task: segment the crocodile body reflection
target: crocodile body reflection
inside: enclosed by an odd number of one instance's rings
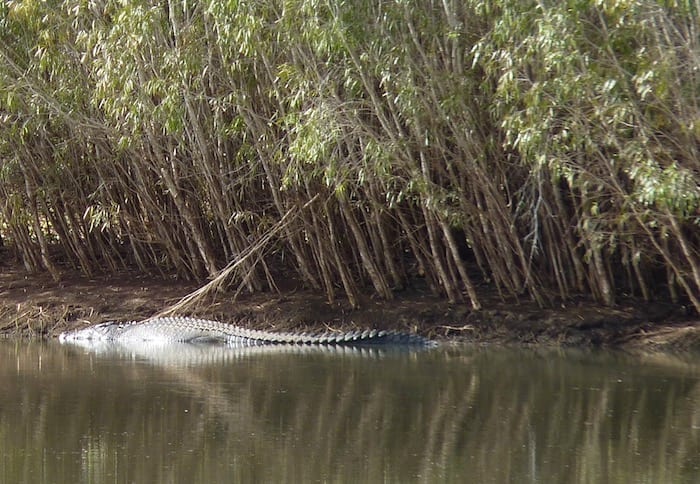
[[[394,354],[407,353],[428,350],[430,346],[418,345],[358,345],[316,344],[292,344],[232,345],[206,341],[184,342],[170,342],[142,340],[134,340],[127,342],[77,339],[63,342],[65,346],[104,357],[113,358],[127,358],[148,361],[155,364],[185,366],[195,366],[227,363],[242,358],[250,358],[261,355],[288,355],[323,354],[340,356],[369,357],[379,357]]]

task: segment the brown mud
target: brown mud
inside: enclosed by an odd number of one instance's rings
[[[378,328],[414,332],[441,341],[522,345],[595,346],[674,350],[700,350],[700,317],[686,314],[686,309],[678,305],[645,303],[637,300],[622,301],[614,308],[597,305],[585,299],[566,303],[555,309],[543,309],[528,301],[505,303],[487,294],[480,294],[485,310],[474,311],[466,304],[451,304],[424,291],[413,289],[400,292],[392,302],[366,298],[359,309],[351,309],[346,302],[327,303],[323,295],[306,290],[295,289],[291,284],[280,292],[239,296],[234,302],[232,294],[218,294],[215,298],[179,314],[194,315],[260,329],[279,330],[302,330]],[[0,266],[0,335],[54,337],[61,332],[111,320],[139,320],[154,316],[199,287],[194,283],[157,279],[136,273],[125,272],[117,276],[86,278],[78,274],[64,273],[60,282],[53,281],[49,274],[28,274],[20,268]]]

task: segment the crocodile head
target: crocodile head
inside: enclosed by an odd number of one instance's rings
[[[79,330],[64,332],[59,335],[59,341],[64,342],[86,340],[112,340],[125,329],[124,328],[134,323],[127,323],[111,321],[95,325]]]

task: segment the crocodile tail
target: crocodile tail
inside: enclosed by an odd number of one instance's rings
[[[276,333],[252,330],[245,336],[271,344],[325,345],[361,346],[384,345],[433,346],[435,343],[419,335],[401,332],[372,330],[340,332],[306,333],[292,333],[286,332]]]

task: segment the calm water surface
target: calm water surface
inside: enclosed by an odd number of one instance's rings
[[[461,348],[409,353],[294,351],[239,352],[218,347],[180,346],[171,351],[148,348],[119,352],[90,351],[49,342],[0,340],[0,482],[12,483],[422,482],[661,483],[700,483],[700,357],[677,355],[637,356],[611,352]]]

